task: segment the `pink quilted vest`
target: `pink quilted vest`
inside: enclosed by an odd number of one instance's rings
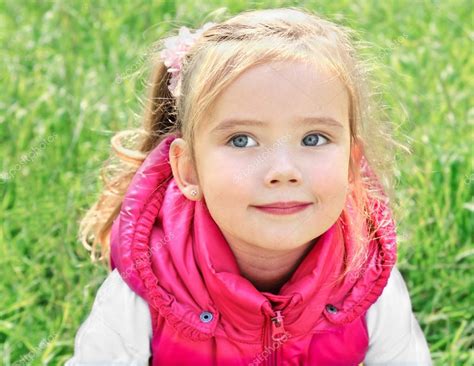
[[[350,199],[337,222],[321,236],[290,279],[281,289],[278,295],[259,291],[246,279],[240,275],[236,259],[221,232],[209,213],[204,200],[192,201],[182,195],[173,177],[169,163],[169,146],[176,136],[172,135],[165,138],[149,155],[134,177],[128,189],[119,214],[113,225],[111,235],[111,250],[112,268],[117,268],[125,282],[149,304],[153,330],[150,365],[217,365],[221,366],[254,365],[358,365],[364,360],[369,341],[365,318],[366,311],[382,293],[396,259],[396,244],[395,225],[386,205],[378,201],[372,203],[372,223],[378,228],[377,238],[372,240],[366,265],[362,271],[348,275],[336,285],[330,284],[343,268],[343,258],[353,256],[352,234],[348,216],[351,211]],[[366,165],[366,174],[373,174]]]

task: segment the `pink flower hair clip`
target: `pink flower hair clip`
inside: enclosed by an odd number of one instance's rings
[[[166,38],[164,42],[165,48],[161,51],[160,56],[166,66],[169,73],[171,73],[170,81],[168,87],[171,93],[176,98],[178,95],[182,63],[182,61],[186,53],[205,30],[217,23],[208,22],[194,33],[192,33],[187,27],[183,26],[179,29],[179,35]]]

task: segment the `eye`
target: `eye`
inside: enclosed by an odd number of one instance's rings
[[[329,142],[329,139],[319,133],[313,133],[304,137],[303,140],[307,144],[309,145],[306,146],[317,146],[321,145],[320,141],[322,140],[327,142],[325,143]],[[249,147],[245,145],[247,144],[249,137],[252,141],[253,140],[249,135],[245,134],[239,134],[231,137],[227,142],[227,144],[234,142],[233,146],[236,147],[240,148]]]
[[[308,135],[302,140],[304,141],[311,146],[319,146],[318,143],[320,142],[321,138],[327,142],[329,142],[327,138],[324,136],[318,133],[313,133]]]
[[[244,134],[238,134],[240,135],[236,135],[230,138],[227,143],[234,142],[236,142],[235,147],[240,147],[238,148],[244,147],[249,138],[249,136]]]

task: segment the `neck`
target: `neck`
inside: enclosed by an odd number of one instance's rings
[[[281,288],[291,277],[313,246],[316,240],[312,240],[304,245],[290,250],[280,251],[276,251],[241,243],[237,243],[239,244],[228,242],[236,258],[241,274],[253,284],[258,291],[277,294]]]

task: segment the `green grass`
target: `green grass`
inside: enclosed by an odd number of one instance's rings
[[[97,289],[107,274],[107,270],[91,263],[86,252],[76,238],[79,218],[94,200],[100,187],[97,176],[101,164],[110,154],[109,140],[115,131],[138,125],[139,99],[143,91],[143,75],[139,72],[146,64],[146,55],[150,45],[172,27],[200,25],[205,15],[225,4],[231,14],[247,9],[249,1],[159,2],[152,6],[148,2],[26,1],[0,1],[0,77],[2,88],[0,103],[0,216],[0,299],[0,364],[61,364],[72,355],[74,337],[79,326],[89,312]],[[369,52],[384,66],[376,73],[384,87],[383,100],[389,117],[397,125],[396,137],[411,144],[413,154],[399,157],[397,194],[398,200],[399,266],[410,290],[413,308],[428,341],[436,365],[465,365],[474,363],[473,280],[473,150],[469,143],[473,136],[472,90],[473,86],[472,29],[472,3],[468,1],[341,1],[309,1],[300,3],[363,33],[365,39],[376,46]],[[299,5],[288,1],[261,1],[251,6],[257,8]],[[124,82],[115,82],[118,74]]]

